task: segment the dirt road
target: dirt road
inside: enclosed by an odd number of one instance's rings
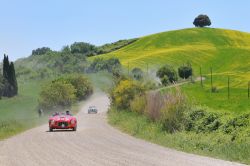
[[[106,95],[102,94],[100,95],[95,95],[91,98],[82,106],[81,110],[77,116],[78,120],[78,130],[75,132],[66,131],[58,132],[48,132],[48,126],[44,125],[27,131],[21,134],[6,140],[0,142],[0,166],[78,166],[82,165],[87,166],[114,166],[118,165],[127,166],[192,166],[220,166],[241,165],[220,160],[203,157],[176,151],[153,144],[134,138],[119,131],[108,125],[106,121],[106,113],[109,104],[109,100]],[[99,114],[87,114],[87,109],[89,105],[96,105],[100,112]]]

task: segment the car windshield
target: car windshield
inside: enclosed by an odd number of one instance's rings
[[[70,115],[72,114],[68,113],[67,114],[63,112],[60,113],[58,112],[54,113],[52,116],[65,115]]]

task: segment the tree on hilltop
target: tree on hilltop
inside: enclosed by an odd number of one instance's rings
[[[206,15],[202,15],[202,14],[198,16],[197,16],[193,22],[193,24],[196,26],[194,27],[199,27],[210,26],[211,24],[210,18]]]

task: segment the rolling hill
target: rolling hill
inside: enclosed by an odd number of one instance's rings
[[[250,34],[243,32],[231,30],[208,28],[191,28],[189,29],[178,30],[159,33],[139,38],[138,40],[131,44],[111,53],[105,54],[98,56],[103,58],[114,57],[119,58],[122,64],[127,67],[129,62],[129,68],[138,67],[146,69],[148,63],[149,69],[156,69],[160,66],[166,64],[170,64],[177,68],[179,66],[190,61],[193,66],[195,75],[198,75],[200,71],[199,67],[202,67],[203,74],[210,74],[210,67],[212,67],[215,75],[218,79],[226,78],[229,74],[232,77],[233,85],[237,87],[246,86],[247,82],[250,81]]]

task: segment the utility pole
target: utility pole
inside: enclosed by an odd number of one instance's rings
[[[203,87],[203,81],[201,68],[200,66],[200,75],[201,87]]]

